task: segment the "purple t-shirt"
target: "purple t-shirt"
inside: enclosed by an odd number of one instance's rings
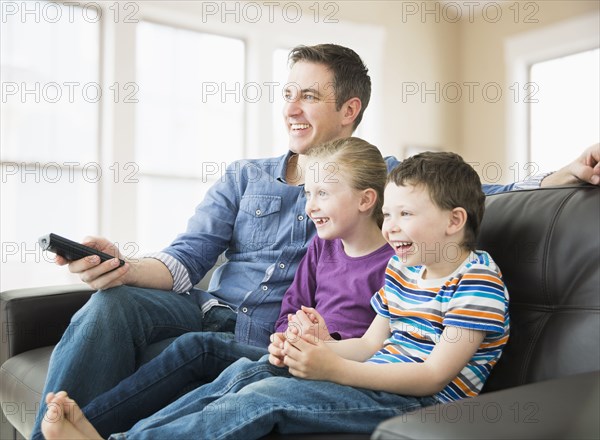
[[[296,312],[302,305],[315,308],[323,317],[331,334],[336,333],[343,339],[363,336],[375,317],[375,313],[370,304],[371,297],[385,284],[385,271],[388,261],[394,254],[393,249],[387,244],[367,255],[359,257],[349,257],[344,251],[341,240],[324,240],[316,236],[309,245],[307,252],[301,261],[292,283],[284,295],[280,315],[275,325],[277,333],[285,331],[288,323],[287,314]]]

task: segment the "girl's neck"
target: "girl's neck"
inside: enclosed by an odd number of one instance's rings
[[[357,226],[354,230],[352,236],[341,239],[344,251],[349,257],[360,257],[368,255],[380,248],[387,243],[382,234],[381,230],[373,220],[372,217],[368,217],[362,226]]]

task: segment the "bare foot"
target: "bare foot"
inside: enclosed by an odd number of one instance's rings
[[[92,439],[97,440],[102,438],[92,425],[85,417],[81,410],[75,401],[69,398],[66,392],[62,391],[56,394],[50,393],[46,396],[46,402],[48,407],[41,426],[42,432],[47,440],[69,439]]]

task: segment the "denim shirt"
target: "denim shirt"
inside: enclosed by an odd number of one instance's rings
[[[203,311],[217,304],[230,306],[237,314],[235,337],[238,342],[261,346],[267,345],[280,311],[283,296],[292,281],[299,263],[316,231],[312,222],[305,213],[304,187],[288,185],[285,180],[288,161],[292,152],[276,158],[237,161],[228,166],[223,176],[212,186],[188,223],[187,231],[176,238],[170,246],[152,257],[163,261],[172,273],[174,281],[173,291],[186,293],[213,267],[219,256],[225,253],[226,261],[214,271],[207,293],[202,291]],[[515,184],[505,185],[483,185],[486,194],[511,190]],[[389,171],[400,161],[389,156],[386,160]]]

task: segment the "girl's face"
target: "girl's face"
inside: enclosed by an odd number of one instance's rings
[[[411,185],[399,186],[390,182],[385,188],[383,209],[384,219],[382,230],[385,239],[395,251],[401,262],[408,266],[423,265],[427,266],[428,273],[445,275],[445,268],[452,264],[461,250],[461,246],[454,242],[455,238],[448,236],[448,230],[450,223],[450,211],[442,210],[433,203],[426,188],[422,185],[416,186]]]
[[[351,237],[357,224],[359,216],[359,206],[361,198],[361,193],[351,187],[350,181],[333,158],[310,158],[306,164],[305,173],[305,185],[306,203],[305,210],[307,214],[315,224],[319,237],[323,239],[343,239]]]

